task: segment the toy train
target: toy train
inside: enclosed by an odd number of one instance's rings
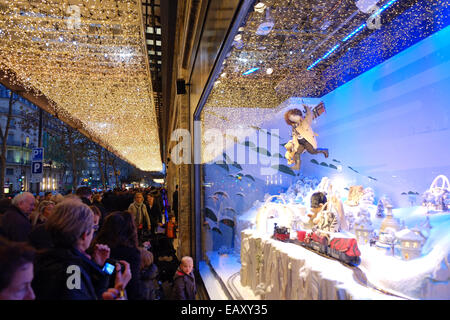
[[[290,237],[290,229],[285,227],[278,227],[276,223],[274,225],[274,239],[285,242],[289,241]]]
[[[335,237],[330,240],[326,236],[322,235],[316,231],[309,232],[303,231],[297,231],[297,239],[290,241],[290,232],[289,228],[283,227],[278,227],[275,223],[273,238],[284,242],[292,242],[325,255],[336,259],[350,265],[360,265],[360,256],[361,254],[358,247],[356,239],[352,238],[339,238]]]

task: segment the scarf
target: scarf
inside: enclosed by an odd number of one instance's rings
[[[136,218],[137,226],[138,226],[142,223],[144,214],[143,211],[143,206],[145,206],[145,204],[143,203],[139,204],[139,203],[134,202],[133,206],[134,205],[136,209]]]

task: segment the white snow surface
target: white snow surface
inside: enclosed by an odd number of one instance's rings
[[[417,206],[415,207],[393,209],[393,216],[409,229],[420,227],[428,217],[432,227],[429,233],[425,232],[427,239],[422,249],[421,257],[405,261],[401,257],[399,253],[400,249],[397,245],[395,257],[378,248],[359,244],[361,255],[360,269],[364,272],[369,281],[378,287],[391,292],[396,293],[415,299],[450,299],[450,212],[427,213],[425,207]],[[258,207],[251,209],[239,219],[237,236],[244,229],[248,228],[253,229]],[[375,230],[379,230],[383,219],[376,216],[376,205],[369,205],[368,210]],[[346,212],[359,212],[359,208],[343,206]],[[325,273],[332,278],[332,274],[326,270],[320,270]],[[295,246],[289,249],[295,256]],[[325,258],[318,256],[321,260]],[[347,285],[345,280],[343,286]],[[281,246],[286,245],[280,242]],[[342,279],[342,275],[338,277]]]

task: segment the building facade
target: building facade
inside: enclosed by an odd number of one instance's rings
[[[38,146],[38,128],[29,122],[28,116],[38,112],[38,108],[24,98],[17,96],[14,100],[11,119],[7,138],[6,159],[5,175],[4,192],[11,195],[22,191],[37,192],[37,185],[31,183],[31,157],[32,149]],[[50,159],[46,159],[44,150],[43,177],[39,187],[39,192],[52,191],[59,192],[62,188],[61,173],[56,164]],[[9,105],[10,91],[3,86],[0,86],[0,123],[1,129],[4,133],[7,122]]]

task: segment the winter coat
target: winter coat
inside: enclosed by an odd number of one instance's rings
[[[83,203],[87,205],[87,206],[91,206],[92,204],[90,200],[84,197],[80,197],[80,199],[82,202]]]
[[[195,300],[196,296],[196,290],[195,277],[193,273],[188,274],[184,273],[179,267],[174,276],[172,291],[172,300]]]
[[[162,222],[162,212],[161,207],[157,201],[156,202],[156,198],[153,203],[153,206],[149,207],[151,206],[146,202],[146,208],[149,214],[149,216],[152,222],[157,224]]]
[[[47,230],[46,227],[46,223],[42,224],[39,224],[34,227],[31,232],[29,236],[29,243],[35,248],[39,250],[40,249],[48,249],[54,247],[52,238],[50,234]]]
[[[111,248],[110,255],[111,258],[117,260],[124,260],[130,264],[130,269],[132,277],[127,285],[126,289],[128,300],[140,300],[144,299],[142,291],[141,284],[139,280],[141,257],[140,251],[136,248],[134,248],[123,246],[116,246],[118,247]],[[110,287],[114,287],[114,279],[111,279]]]
[[[150,228],[151,224],[148,212],[147,211],[146,205],[143,203],[139,204],[135,202],[134,202],[128,207],[128,211],[132,214],[136,224],[136,225],[139,230],[139,226],[142,225],[144,230]]]
[[[169,239],[173,239],[177,238],[176,233],[177,224],[170,221],[166,224],[166,234]]]
[[[30,233],[32,229],[32,225],[28,216],[15,206],[11,206],[2,216],[1,225],[3,235],[8,239],[12,241],[23,242],[27,241]]]
[[[32,282],[32,287],[35,293],[37,300],[94,300],[101,299],[103,293],[108,289],[109,275],[101,271],[101,267],[87,257],[75,248],[53,248],[40,253],[37,257],[34,263],[34,278]],[[80,284],[79,288],[70,286],[76,285],[77,281],[74,280],[76,273],[76,268],[70,266],[79,267],[80,273]]]
[[[317,147],[317,143],[316,138],[317,134],[312,131],[311,125],[313,118],[311,110],[309,107],[305,107],[306,109],[306,114],[304,118],[298,123],[296,123],[293,127],[293,136],[297,137],[297,135],[299,135],[311,144],[315,150]]]
[[[157,277],[159,273],[156,264],[152,264],[146,268],[140,270],[140,280],[142,288],[142,293],[145,300],[155,300],[159,298],[158,289],[159,291],[159,286]]]

